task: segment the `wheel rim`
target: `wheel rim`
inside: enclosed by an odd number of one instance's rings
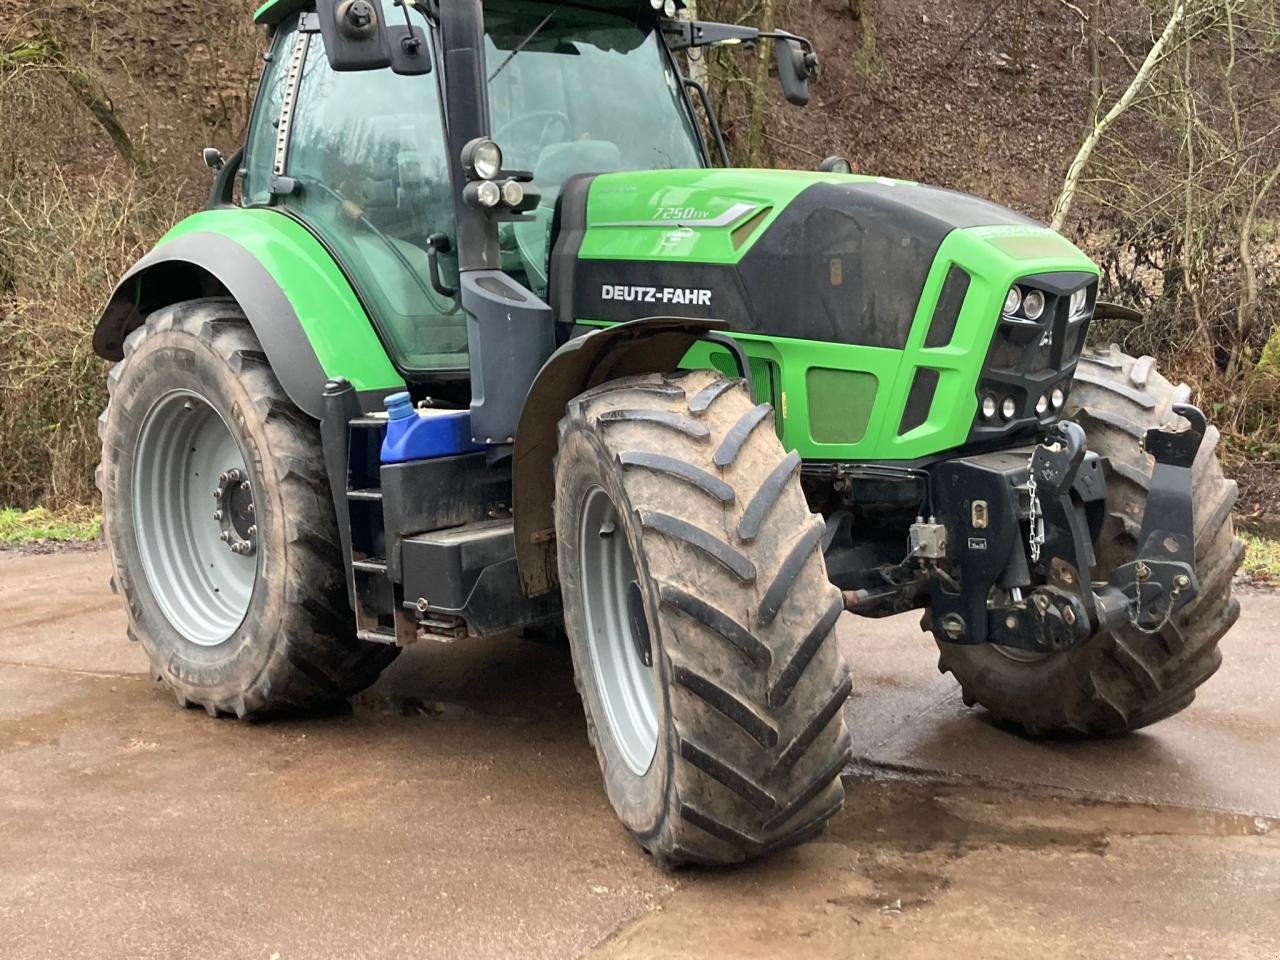
[[[231,638],[245,618],[257,577],[256,532],[252,489],[248,481],[244,455],[232,431],[217,411],[197,394],[183,390],[166,394],[147,412],[137,441],[132,482],[134,530],[145,576],[155,599],[171,625],[190,642],[209,648]]]
[[[1043,651],[1035,651],[998,644],[989,644],[995,651],[1010,660],[1027,664],[1040,662],[1055,654]]]
[[[585,629],[595,683],[610,733],[629,769],[638,776],[645,774],[656,752],[658,736],[658,696],[654,668],[644,660],[643,652],[651,649],[636,564],[622,524],[612,500],[600,486],[589,489],[582,505],[579,548]]]

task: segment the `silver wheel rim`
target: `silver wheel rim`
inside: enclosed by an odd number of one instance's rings
[[[1012,661],[1025,664],[1041,662],[1054,654],[1043,651],[1036,651],[996,644],[991,644],[992,648],[998,653]]]
[[[648,645],[649,637],[638,638],[632,624],[630,604],[638,603],[639,579],[634,558],[615,506],[604,489],[596,485],[587,492],[581,511],[579,554],[585,630],[595,684],[611,736],[629,770],[641,777],[651,765],[658,742],[658,696],[654,668],[643,661],[641,650]]]
[[[194,392],[179,390],[166,394],[147,412],[136,446],[132,482],[134,530],[142,565],[151,592],[170,624],[190,642],[209,648],[230,639],[245,619],[257,577],[256,530],[253,520],[252,488],[248,486],[244,455],[232,431],[217,411]],[[250,545],[244,552],[232,552],[237,543]]]

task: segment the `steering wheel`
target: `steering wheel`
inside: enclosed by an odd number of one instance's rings
[[[534,147],[535,153],[550,143],[571,139],[572,125],[566,113],[557,110],[543,109],[528,112],[514,117],[506,122],[492,135],[492,139],[502,145],[509,142],[509,133],[514,129],[540,121],[542,122]],[[564,136],[554,139],[549,135],[553,132],[560,132]]]

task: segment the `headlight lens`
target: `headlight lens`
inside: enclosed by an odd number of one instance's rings
[[[1017,286],[1013,286],[1008,290],[1004,303],[1003,312],[1007,315],[1015,314],[1022,302],[1022,295],[1020,290]]]
[[[1057,409],[1061,408],[1065,399],[1065,395],[1063,389],[1060,387],[1055,387],[1052,392],[1051,397],[1051,401],[1054,408]]]
[[[981,407],[981,412],[984,419],[990,419],[994,417],[997,411],[997,403],[996,398],[989,394],[982,398]]]
[[[1035,409],[1038,416],[1044,416],[1047,412],[1049,408],[1049,400],[1048,396],[1043,394],[1038,398]]]
[[[1016,402],[1012,396],[1006,396],[1002,402],[1001,407],[1001,415],[1005,420],[1009,420],[1013,418],[1017,411]]]
[[[663,0],[650,0],[650,4],[652,8],[656,11],[662,9],[663,5]]]
[[[1082,288],[1071,294],[1069,308],[1069,314],[1072,319],[1077,319],[1084,314],[1087,308],[1088,293],[1087,288]]]
[[[1027,292],[1022,303],[1023,312],[1026,317],[1031,320],[1038,320],[1044,311],[1045,305],[1045,296],[1041,291],[1033,289]]]
[[[503,161],[501,150],[494,141],[486,139],[470,141],[463,151],[463,163],[469,175],[474,179],[491,180],[500,173]]]
[[[676,5],[674,0],[665,0],[662,7],[662,11],[665,17],[670,18],[674,18],[676,13]]]
[[[501,187],[502,198],[505,204],[513,208],[518,206],[523,200],[525,195],[523,187],[517,180],[507,180]]]
[[[483,207],[491,208],[497,205],[501,199],[501,191],[497,184],[490,180],[486,180],[478,184],[476,191],[476,197],[478,201]]]

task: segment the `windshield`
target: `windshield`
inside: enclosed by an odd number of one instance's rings
[[[505,224],[501,236],[506,270],[523,272],[531,289],[544,296],[551,213],[562,183],[573,174],[704,166],[696,130],[679,89],[679,81],[655,31],[638,25],[633,19],[570,6],[499,0],[484,5],[492,137],[502,147],[506,168],[531,170],[543,198],[530,223]]]

